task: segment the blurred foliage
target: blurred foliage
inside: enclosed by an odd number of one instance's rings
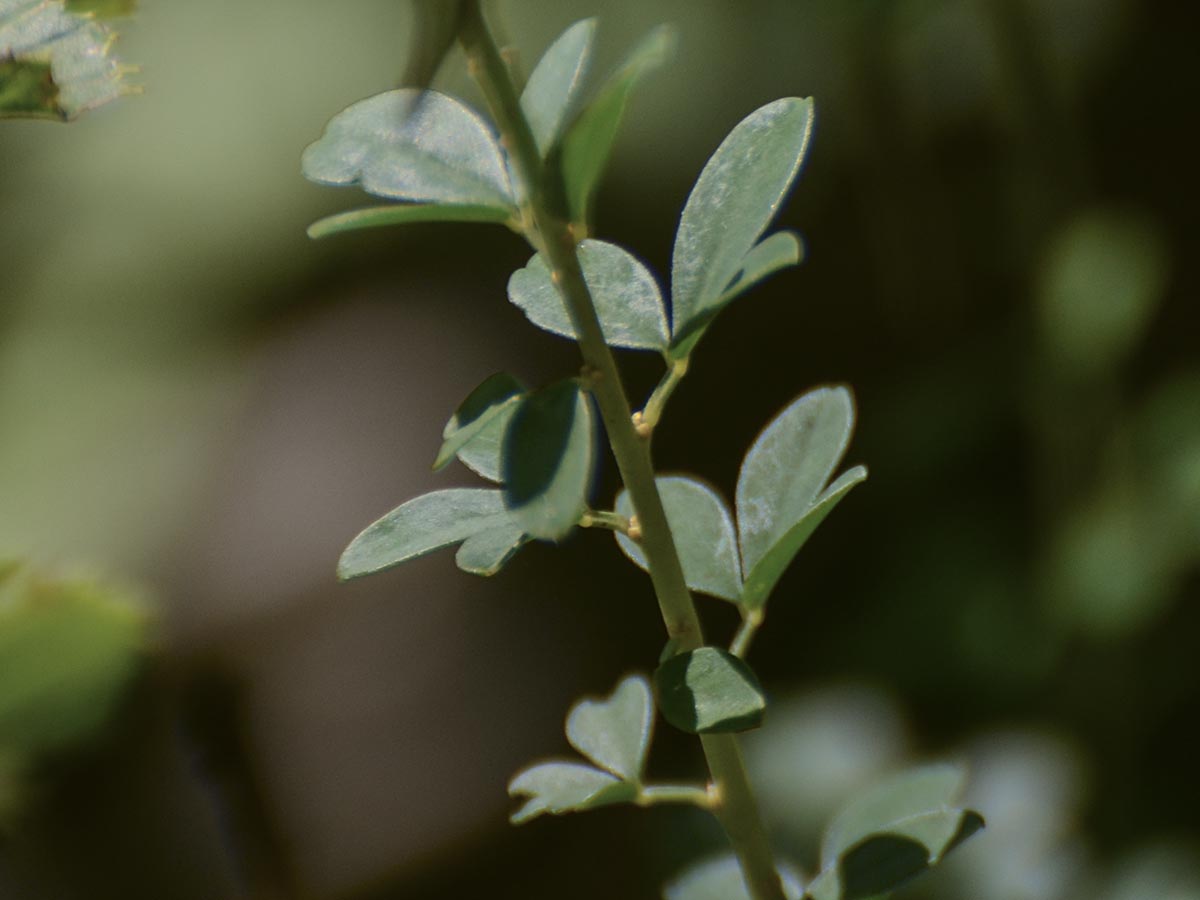
[[[763,680],[774,692],[765,730],[827,776],[769,799],[807,817],[785,827],[815,832],[818,811],[911,754],[970,756],[989,830],[961,853],[962,878],[918,889],[993,900],[1165,897],[1193,900],[1198,780],[1186,735],[1199,714],[1200,418],[1194,167],[1189,154],[1190,10],[1164,0],[906,0],[897,3],[685,0],[539,3],[517,0],[500,6],[526,60],[573,19],[600,13],[595,71],[606,71],[639,34],[664,21],[679,28],[678,59],[642,84],[595,202],[596,236],[628,246],[661,277],[670,262],[669,236],[697,170],[742,111],[785,92],[815,97],[818,122],[804,185],[779,225],[804,231],[809,261],[733,305],[700,350],[655,446],[664,470],[694,469],[730,496],[740,455],[761,422],[806,384],[852,382],[860,411],[856,457],[871,464],[872,478],[799,557],[803,582],[783,577],[774,628],[755,644]],[[417,866],[392,867],[398,842],[427,847],[429,794],[405,793],[393,747],[364,763],[344,748],[378,741],[389,716],[401,720],[406,742],[445,742],[455,717],[415,720],[395,703],[442,674],[483,758],[507,770],[539,747],[495,747],[508,728],[482,729],[490,709],[545,708],[548,735],[567,695],[610,680],[612,648],[643,671],[660,647],[631,641],[613,622],[652,613],[641,574],[616,556],[596,566],[587,534],[567,546],[544,583],[520,557],[470,609],[491,645],[547,667],[516,701],[491,697],[500,670],[470,665],[469,622],[450,616],[449,634],[375,626],[379,657],[351,642],[348,621],[402,604],[407,618],[435,605],[449,561],[388,582],[377,595],[335,593],[331,563],[356,523],[385,510],[397,485],[382,481],[337,519],[347,472],[372,466],[348,433],[330,442],[320,425],[344,408],[312,343],[283,374],[264,363],[299,328],[336,340],[356,303],[403,304],[412,343],[369,364],[330,342],[339,369],[393,394],[353,423],[372,435],[389,408],[417,409],[394,385],[478,384],[473,343],[428,346],[431,321],[468,322],[523,360],[522,378],[571,356],[503,300],[504,278],[526,260],[510,234],[435,225],[425,234],[367,233],[308,244],[303,227],[344,200],[301,181],[298,154],[338,108],[390,86],[403,66],[411,19],[401,5],[157,0],[123,28],[122,54],[145,63],[146,96],[83,116],[70,132],[6,121],[0,146],[0,553],[94,560],[148,582],[167,600],[168,655],[183,664],[197,648],[230,658],[263,720],[240,747],[258,800],[288,837],[273,844],[310,895],[531,897],[565,871],[602,869],[576,900],[627,895],[678,870],[713,833],[681,815],[660,847],[619,809],[513,835],[504,821],[503,782]],[[0,886],[24,863],[21,897],[101,897],[131,845],[192,861],[137,892],[130,874],[119,897],[185,896],[191,873],[210,871],[195,794],[220,793],[186,765],[159,790],[150,742],[130,765],[95,769],[55,808],[61,827],[0,848]],[[318,808],[360,772],[418,824],[387,845],[372,811]],[[850,677],[883,681],[909,713],[870,692],[798,699],[811,718],[792,722],[786,684]],[[436,453],[446,409],[397,425],[393,455],[417,447],[415,473]],[[229,492],[238,511],[266,522],[250,548],[210,539],[220,524],[208,504]],[[371,688],[397,657],[431,644],[441,667]],[[653,767],[687,776],[695,763],[662,735]],[[343,529],[314,562],[307,529],[334,517]],[[448,93],[473,96],[453,51],[437,77]],[[127,801],[138,784],[168,809],[152,817]],[[342,717],[299,728],[325,696]],[[560,646],[571,646],[572,675],[550,675]],[[69,800],[108,797],[88,819]],[[629,383],[635,393],[653,386],[634,360]],[[751,748],[764,787],[775,763]],[[23,772],[24,762],[0,751],[0,772]],[[33,867],[36,848],[53,848],[53,863]],[[291,397],[327,399],[315,415]],[[622,865],[596,866],[597,843]],[[0,774],[0,805],[16,787]]]

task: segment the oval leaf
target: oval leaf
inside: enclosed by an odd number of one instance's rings
[[[798,235],[789,231],[780,231],[766,238],[754,246],[742,260],[741,267],[716,303],[705,312],[692,318],[688,324],[674,334],[670,351],[671,359],[687,358],[715,317],[736,298],[767,277],[780,269],[798,264],[803,257],[803,245]]]
[[[605,340],[610,346],[637,349],[665,350],[669,342],[666,316],[658,286],[653,276],[641,262],[617,245],[589,238],[578,245],[579,261],[600,321]],[[561,293],[552,280],[550,270],[540,254],[533,257],[527,265],[513,274],[508,285],[509,300],[524,311],[532,323],[551,332],[577,341],[577,335]]]
[[[757,727],[761,722],[766,706],[765,696],[755,674],[743,660],[717,647],[702,647],[696,650],[671,657],[660,665],[654,676],[661,711],[668,722],[687,733],[741,732]]]
[[[854,411],[851,396],[844,387],[817,389],[795,400],[763,430],[746,455],[739,474],[736,495],[737,521],[743,566],[749,580],[756,575],[755,570],[773,548],[788,538],[789,534],[820,501],[826,481],[843,456],[853,428]]]
[[[585,19],[570,26],[546,51],[531,74],[520,99],[522,109],[533,133],[539,152],[544,156],[557,141],[582,88],[596,29],[596,19]]]
[[[432,466],[436,470],[443,468],[465,447],[474,440],[495,421],[510,418],[516,404],[527,390],[519,380],[507,373],[497,373],[489,377],[472,391],[460,405],[443,429],[443,443]]]
[[[512,797],[528,796],[529,800],[509,819],[514,824],[521,824],[544,813],[559,814],[590,809],[605,805],[632,801],[636,795],[637,788],[607,773],[583,764],[563,762],[551,762],[533,766],[518,773],[509,784],[508,791]]]
[[[752,900],[736,856],[731,853],[692,865],[663,888],[664,900]],[[795,869],[784,863],[778,870],[785,897],[789,900],[801,900],[803,892],[802,881]]]
[[[338,579],[346,580],[378,572],[493,529],[513,526],[512,517],[506,508],[500,491],[488,489],[450,489],[430,493],[408,501],[369,526],[355,538],[343,553],[338,565]]]
[[[737,125],[706,164],[685,206],[675,240],[672,267],[672,301],[674,334],[686,334],[694,320],[708,315],[742,268],[744,259],[775,215],[799,168],[809,141],[813,116],[812,100],[787,97],[760,108]]]
[[[590,104],[581,113],[564,136],[562,152],[562,169],[569,209],[575,222],[587,223],[590,203],[599,179],[610,156],[632,90],[645,74],[660,65],[670,55],[675,43],[674,32],[665,26],[651,32],[634,50],[627,59],[605,83]]]
[[[652,731],[654,711],[650,686],[642,676],[629,676],[622,680],[607,699],[583,700],[573,707],[566,721],[566,733],[570,744],[590,760],[623,780],[638,783],[641,779]]]
[[[736,603],[741,599],[742,587],[736,540],[732,519],[722,498],[707,486],[693,479],[679,476],[666,476],[656,479],[659,491],[682,566],[687,586],[691,589]],[[646,570],[648,566],[641,545],[617,531],[616,539],[623,552],[636,564]],[[629,518],[635,512],[627,492],[623,490],[616,500],[616,512]]]
[[[358,184],[368,193],[385,198],[426,203],[490,206],[509,212],[514,204],[502,153],[490,127],[475,113],[455,99],[433,91],[400,88],[353,104],[330,120],[322,137],[305,150],[302,160],[303,175],[316,183],[340,186]]]
[[[593,418],[589,401],[573,381],[563,381],[527,395],[518,403],[506,433],[502,452],[505,502],[511,512],[513,524],[530,536],[547,540],[559,540],[573,528],[586,508],[594,458]]]

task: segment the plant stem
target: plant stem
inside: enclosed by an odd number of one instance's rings
[[[630,520],[614,511],[590,510],[584,514],[579,523],[580,527],[597,528],[605,528],[628,535],[630,530]]]
[[[648,441],[638,434],[613,354],[606,343],[577,255],[577,238],[567,211],[561,173],[556,166],[544,166],[508,70],[483,15],[482,0],[467,0],[459,38],[496,120],[504,144],[525,187],[530,217],[537,231],[530,240],[545,258],[570,314],[619,472],[635,509],[642,534],[640,542],[667,631],[677,653],[703,646],[703,632],[683,572],[655,481]],[[728,734],[700,736],[714,786],[715,810],[737,854],[752,900],[785,900],[757,803],[748,780],[736,736]]]
[[[692,804],[703,809],[711,809],[713,805],[713,798],[709,791],[703,787],[683,785],[645,785],[640,790],[636,802],[641,806],[647,806],[668,803]]]
[[[761,610],[753,610],[743,614],[743,620],[730,646],[730,654],[744,659],[748,653],[752,641],[763,621],[763,615]]]
[[[641,414],[641,422],[644,427],[652,431],[659,422],[667,402],[688,371],[688,357],[669,363],[668,371],[650,396]]]

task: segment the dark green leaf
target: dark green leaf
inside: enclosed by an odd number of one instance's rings
[[[490,125],[457,100],[436,92],[400,88],[352,104],[329,122],[322,137],[306,149],[301,162],[305,176],[316,183],[340,186],[357,184],[374,196],[421,203],[490,206],[508,211],[514,206],[504,158]]]
[[[688,588],[737,603],[741,599],[742,587],[736,540],[732,519],[722,498],[707,486],[693,479],[677,476],[666,476],[656,479]],[[634,563],[644,569],[648,568],[640,544],[617,532],[616,539],[622,550]],[[635,513],[627,491],[622,491],[616,501],[616,511],[627,518]]]
[[[129,69],[108,55],[114,37],[112,32],[92,14],[77,14],[58,0],[0,0],[0,117],[34,117],[66,120],[128,92],[124,78]]]
[[[589,400],[573,381],[563,381],[526,395],[518,404],[506,434],[503,449],[504,496],[514,524],[533,537],[549,540],[560,540],[575,526],[587,505],[587,496],[591,486],[594,451],[593,419]]]
[[[735,854],[727,854],[691,866],[664,887],[664,900],[752,900]],[[789,865],[783,864],[778,869],[786,900],[801,900],[803,892],[802,881],[796,871]]]
[[[666,316],[658,286],[653,276],[641,262],[620,247],[603,241],[588,239],[578,245],[579,260],[600,321],[605,340],[610,346],[637,349],[665,350],[669,341]],[[546,330],[576,340],[577,335],[561,293],[552,280],[549,268],[540,254],[534,256],[526,266],[513,274],[508,285],[509,298],[533,323]]]
[[[379,206],[348,211],[323,218],[309,226],[307,233],[310,238],[319,239],[335,234],[371,228],[407,224],[436,222],[485,223],[499,223],[508,224],[513,221],[513,211],[507,207],[479,205],[414,203]]]
[[[531,74],[520,100],[522,109],[529,123],[540,153],[544,156],[559,138],[564,125],[577,102],[585,77],[596,28],[596,19],[585,19],[570,26],[547,50]]]
[[[654,675],[660,709],[669,723],[689,733],[741,732],[757,727],[761,722],[766,706],[766,699],[756,676],[744,661],[715,646],[702,648],[672,657],[661,664]]]
[[[853,428],[854,410],[849,391],[840,387],[817,389],[795,400],[764,429],[748,452],[741,467],[736,494],[737,521],[746,586],[743,599],[747,606],[760,607],[784,570],[818,524],[849,489],[866,477],[865,469],[857,468],[848,472],[825,491],[826,482],[845,452]]]
[[[621,779],[635,783],[641,780],[652,732],[654,717],[653,701],[649,685],[642,676],[629,676],[622,680],[608,698],[580,700],[572,709],[566,721],[566,734],[571,745],[591,761]]]
[[[811,100],[787,97],[760,108],[737,125],[706,164],[685,206],[675,240],[672,268],[673,334],[685,335],[696,326],[694,320],[706,321],[742,268],[743,262],[777,212],[798,171],[808,144],[814,114]]]
[[[674,47],[674,31],[661,26],[649,34],[635,49],[621,66],[607,81],[570,127],[563,140],[562,167],[569,208],[575,222],[585,223],[588,219],[590,203],[599,179],[610,156],[632,90],[645,74],[663,63]]]
[[[585,810],[616,803],[631,802],[636,796],[638,788],[592,766],[567,762],[548,762],[525,769],[514,776],[507,789],[512,797],[526,796],[530,799],[510,818],[513,824],[522,824],[544,813],[559,814]]]
[[[529,539],[520,528],[513,526],[501,526],[468,537],[459,548],[455,556],[456,565],[464,572],[487,577],[498,573]]]
[[[474,389],[460,405],[443,429],[443,443],[434,462],[434,470],[444,468],[465,447],[480,435],[489,425],[506,414],[511,417],[517,402],[526,392],[525,386],[513,376],[507,373],[498,373],[491,376]]]
[[[338,565],[338,578],[346,580],[378,572],[401,563],[493,530],[517,527],[505,505],[500,491],[488,489],[449,489],[433,492],[410,500],[369,526],[353,540],[342,555]]]
[[[674,359],[686,358],[692,351],[715,317],[735,299],[776,271],[800,263],[803,253],[803,245],[798,235],[788,230],[775,233],[756,244],[743,258],[741,267],[721,296],[707,311],[694,317],[685,327],[674,334],[669,355]]]

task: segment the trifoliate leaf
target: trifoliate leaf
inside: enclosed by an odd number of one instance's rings
[[[519,380],[507,373],[497,373],[484,380],[460,405],[443,429],[443,443],[438,453],[433,466],[435,470],[443,468],[469,444],[482,434],[493,422],[510,419],[517,403],[527,390]]]
[[[550,762],[536,765],[521,771],[513,778],[508,787],[509,795],[515,797],[525,796],[529,798],[521,808],[509,818],[513,824],[522,824],[544,813],[560,814],[591,809],[610,804],[628,802],[636,797],[638,788],[592,766],[565,762]]]

